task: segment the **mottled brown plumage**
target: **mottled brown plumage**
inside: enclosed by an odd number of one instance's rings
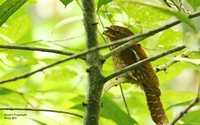
[[[133,70],[129,71],[118,76],[119,77],[125,77],[131,83],[135,83],[141,86],[143,89],[145,93],[147,102],[153,121],[158,125],[165,125],[169,122],[165,114],[160,98],[161,93],[160,92],[159,85],[159,81],[156,74],[153,69],[151,64],[147,62],[147,64],[138,67]],[[123,68],[139,61],[143,59],[147,58],[147,56],[142,48],[140,44],[134,44],[134,45],[118,53],[116,53],[112,56],[113,60],[114,68],[117,71]],[[107,30],[102,33],[107,36],[108,36],[111,42],[133,35],[134,35],[133,32],[126,28],[120,26],[114,25],[110,27],[107,27]],[[112,47],[112,49],[117,47],[120,45],[117,45]]]

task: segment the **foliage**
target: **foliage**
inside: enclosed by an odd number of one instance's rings
[[[65,6],[65,7],[74,0],[60,0]]]
[[[174,27],[161,32],[140,42],[147,53],[150,57],[178,46],[184,43],[188,48],[194,50],[191,54],[187,56],[190,61],[185,61],[179,62],[167,68],[166,72],[162,71],[157,73],[159,79],[162,92],[162,100],[170,121],[174,119],[196,96],[197,87],[194,80],[190,82],[189,87],[183,88],[186,81],[180,79],[179,75],[184,71],[190,69],[197,78],[199,74],[199,67],[198,63],[193,63],[194,59],[199,61],[200,53],[200,30],[199,17],[192,19],[188,18],[188,13],[192,14],[199,11],[200,0],[189,0],[176,2],[179,8],[171,2],[172,7],[170,8],[163,2],[155,0],[137,0],[133,1],[115,0],[98,0],[96,3],[96,11],[98,19],[98,28],[100,32],[98,37],[100,45],[105,45],[104,40],[101,36],[105,26],[109,26],[113,24],[123,25],[130,28],[137,35],[145,33],[168,24],[177,19],[183,22],[183,23]],[[0,2],[0,45],[24,45],[32,47],[43,47],[53,49],[61,50],[66,52],[79,53],[85,50],[85,33],[82,22],[82,12],[81,5],[78,0],[63,0],[51,2],[47,1],[43,5],[41,0],[29,2],[22,6],[26,1],[6,0]],[[26,78],[0,85],[0,108],[7,107],[26,107],[68,111],[78,114],[84,115],[84,108],[81,104],[84,102],[88,87],[87,82],[87,76],[85,60],[79,58],[74,59],[39,72]],[[144,93],[139,87],[131,84],[122,84],[123,88],[131,116],[128,115],[118,87],[114,87],[103,95],[102,104],[102,110],[100,116],[100,124],[121,125],[137,124],[146,125],[153,125],[146,104]],[[1,81],[9,79],[27,73],[65,58],[67,56],[45,52],[5,49],[2,48],[0,55],[0,73]],[[0,120],[2,124],[10,125],[11,124],[39,124],[50,125],[63,124],[80,125],[83,121],[82,119],[71,115],[45,112],[11,111],[0,111]],[[185,125],[194,124],[200,124],[198,117],[200,113],[198,104],[193,110],[185,115],[181,120]],[[170,61],[174,60],[174,56],[180,55],[183,51],[152,61],[154,67],[165,64]],[[102,74],[108,76],[114,72],[111,59],[110,58],[103,63]],[[14,114],[12,113],[27,114],[27,117],[18,117],[14,120],[9,120],[5,118],[5,114]],[[99,53],[104,54],[110,51],[108,49],[102,49]],[[60,25],[60,22],[64,22],[64,24]]]

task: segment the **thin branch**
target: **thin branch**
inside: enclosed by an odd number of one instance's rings
[[[104,85],[103,94],[101,95],[104,95],[106,91],[107,91],[113,87],[114,86],[116,86],[123,83],[128,82],[128,79],[125,77],[118,77],[120,78],[113,79],[109,81]]]
[[[198,89],[197,96],[191,103],[190,105],[189,105],[181,112],[179,114],[169,125],[175,125],[175,123],[188,113],[189,110],[193,107],[200,102],[200,81],[199,77],[197,77],[198,79],[199,85]]]
[[[123,89],[121,84],[119,84],[120,89],[123,101],[126,109],[129,116],[131,117],[131,116],[128,105],[126,101],[126,98],[124,94]]]
[[[163,1],[167,6],[171,8],[171,5],[169,4],[167,0],[163,0]]]
[[[0,48],[11,49],[23,50],[34,51],[48,52],[53,53],[65,55],[69,56],[75,54],[73,53],[64,51],[52,49],[37,47],[31,47],[27,46],[15,45],[0,45]]]
[[[178,58],[174,58],[175,61],[184,62],[190,63],[195,65],[200,66],[200,59],[191,59],[180,57],[176,57]]]
[[[97,51],[101,49],[109,47],[113,45],[116,45],[114,44],[111,44],[107,45],[103,45],[98,47],[94,47],[89,50],[87,50],[81,53],[72,55],[70,57],[57,61],[46,66],[40,68],[36,70],[32,71],[28,73],[26,73],[22,75],[11,78],[6,80],[0,81],[0,84],[2,84],[14,81],[21,79],[27,78],[28,77],[34,74],[42,71],[46,69],[50,68],[54,66],[65,62],[73,59],[82,57],[88,54],[89,53]]]
[[[171,0],[171,1],[178,11],[181,11],[181,7],[180,9],[179,6],[173,1],[175,0]]]
[[[100,50],[101,49],[106,48],[110,46],[113,46],[111,45],[101,45],[103,46],[95,47],[94,47],[89,50],[87,50],[81,53],[72,55],[70,57],[57,61],[46,66],[40,68],[36,70],[32,71],[28,73],[26,73],[22,75],[11,78],[6,80],[0,81],[0,84],[4,84],[5,83],[15,81],[21,79],[26,78],[34,74],[42,71],[46,69],[50,68],[54,66],[65,62],[73,59],[87,55],[89,53]]]
[[[138,62],[128,66],[110,75],[106,77],[106,79],[107,81],[125,72],[132,70],[137,67],[145,64],[151,61],[153,61],[160,58],[173,53],[181,50],[185,48],[185,46],[183,45],[180,46],[172,49],[159,54],[150,58],[147,58],[143,60],[139,61]]]
[[[178,118],[176,118],[168,125],[175,125],[176,122],[181,119],[184,115],[188,113],[189,110],[197,104],[198,104],[200,100],[198,96],[196,99],[195,97],[195,101],[194,99],[188,107],[186,107],[186,109],[181,112],[177,117]]]
[[[44,109],[40,109],[26,108],[0,108],[0,110],[16,110],[29,111],[37,111],[35,112],[39,111],[50,112],[59,113],[66,114],[74,116],[81,118],[83,118],[83,116],[78,114],[64,111],[56,110]]]
[[[177,62],[181,62],[180,61],[172,59],[171,61],[170,61],[165,64],[158,66],[155,68],[155,72],[164,71],[168,70],[166,69],[173,65],[177,63]],[[189,49],[179,55],[173,58],[182,57],[186,57],[193,51]]]
[[[178,20],[159,28],[148,32],[140,35],[135,36],[133,35],[129,37],[124,38],[119,40],[114,41],[110,44],[107,44],[110,46],[111,44],[111,46],[124,43],[124,44],[114,49],[108,53],[109,54],[104,55],[104,60],[105,60],[112,55],[117,52],[119,52],[131,46],[136,43],[140,42],[140,41],[145,39],[158,33],[165,30],[170,28],[176,25],[181,23],[182,22]],[[191,18],[194,18],[200,16],[200,12],[196,13],[187,17]]]
[[[52,67],[56,65],[60,64],[69,60],[74,59],[78,57],[80,57],[86,54],[87,53],[89,53],[89,51],[87,51],[79,54],[75,54],[67,58],[57,61],[46,66],[40,68],[36,70],[32,71],[28,73],[26,73],[22,75],[11,78],[6,80],[0,81],[0,84],[3,84],[9,82],[15,81],[21,79],[26,78],[36,73],[40,72],[44,70]]]

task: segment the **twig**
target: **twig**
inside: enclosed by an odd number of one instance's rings
[[[175,61],[184,62],[190,63],[195,65],[200,66],[200,59],[191,59],[180,57],[176,57],[178,58],[174,58]]]
[[[129,116],[131,117],[131,116],[128,105],[126,101],[125,95],[124,94],[123,89],[121,84],[119,84],[120,89],[123,101],[126,109]]]
[[[89,53],[100,50],[101,49],[109,47],[113,45],[116,45],[114,44],[110,44],[108,45],[103,45],[98,47],[94,47],[89,50],[87,50],[81,53],[72,55],[69,57],[62,60],[60,60],[46,66],[40,68],[31,72],[23,74],[24,75],[17,76],[6,80],[0,81],[0,84],[3,84],[9,82],[15,81],[21,79],[26,78],[34,74],[44,70],[50,68],[54,66],[65,62],[76,58],[84,56]]]
[[[171,5],[166,1],[168,0],[163,0],[163,1],[167,6],[171,8]]]
[[[52,49],[37,47],[31,47],[27,46],[15,45],[0,45],[0,48],[11,49],[23,50],[36,51],[47,52],[59,54],[65,55],[69,56],[75,54],[73,53],[64,51]]]
[[[155,70],[156,72],[163,71],[161,70],[165,71],[168,70],[166,69],[178,62],[180,61],[172,59],[171,61],[167,62],[167,63],[156,67]],[[175,58],[180,57],[186,57],[193,51],[191,50],[186,50],[186,51],[175,57]]]
[[[178,11],[181,11],[181,7],[180,9],[179,6],[173,1],[175,0],[171,0],[171,1]]]
[[[104,95],[104,93],[110,89],[114,86],[116,86],[122,83],[128,82],[128,79],[125,77],[118,77],[120,78],[113,79],[109,81],[104,85],[103,94],[102,95]]]
[[[115,45],[124,43],[124,44],[114,49],[108,53],[109,54],[104,55],[104,60],[105,60],[112,55],[117,52],[119,52],[127,48],[136,43],[140,42],[140,41],[145,39],[158,33],[165,30],[170,28],[182,22],[178,20],[178,21],[173,22],[157,29],[150,31],[146,33],[140,35],[127,37],[119,40],[113,41],[111,44],[107,44],[113,46],[115,43]],[[200,12],[199,12],[197,13],[196,13],[187,17],[192,18],[199,16],[200,16]],[[130,42],[127,42],[128,41]]]
[[[39,111],[50,112],[59,113],[66,114],[74,116],[81,118],[83,118],[83,116],[78,114],[64,111],[56,110],[44,109],[40,109],[26,108],[0,108],[0,110],[16,110],[29,111]]]
[[[23,74],[24,75],[16,76],[16,77],[1,81],[0,80],[0,84],[3,84],[9,82],[15,81],[21,79],[26,78],[34,74],[44,70],[50,68],[54,66],[65,62],[76,58],[81,57],[87,54],[98,50],[102,48],[106,48],[108,46],[99,46],[101,47],[97,47],[87,51],[81,52],[83,53],[75,54],[67,58],[57,61],[46,66],[40,68],[31,72]]]
[[[125,72],[132,70],[137,67],[145,64],[151,61],[153,61],[160,58],[170,54],[181,50],[185,48],[185,46],[183,45],[180,46],[172,49],[159,54],[150,58],[147,58],[143,60],[139,61],[138,62],[128,66],[110,75],[106,77],[106,79],[107,81]]]
[[[188,113],[189,110],[193,107],[200,102],[200,82],[199,80],[199,85],[198,89],[197,96],[191,103],[190,105],[189,105],[181,112],[179,114],[169,125],[175,125],[175,123]]]
[[[195,101],[194,99],[188,107],[186,107],[186,109],[181,112],[180,113],[177,117],[178,118],[176,118],[168,125],[175,125],[176,122],[181,119],[184,115],[188,113],[189,110],[197,104],[198,104],[200,100],[199,101],[199,97],[197,97],[196,99],[195,97]]]

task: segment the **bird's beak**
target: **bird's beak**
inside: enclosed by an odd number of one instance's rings
[[[103,35],[106,35],[106,37],[111,29],[110,27],[105,27],[106,29],[103,33]]]
[[[104,27],[109,30],[110,29],[112,28],[109,27]]]

